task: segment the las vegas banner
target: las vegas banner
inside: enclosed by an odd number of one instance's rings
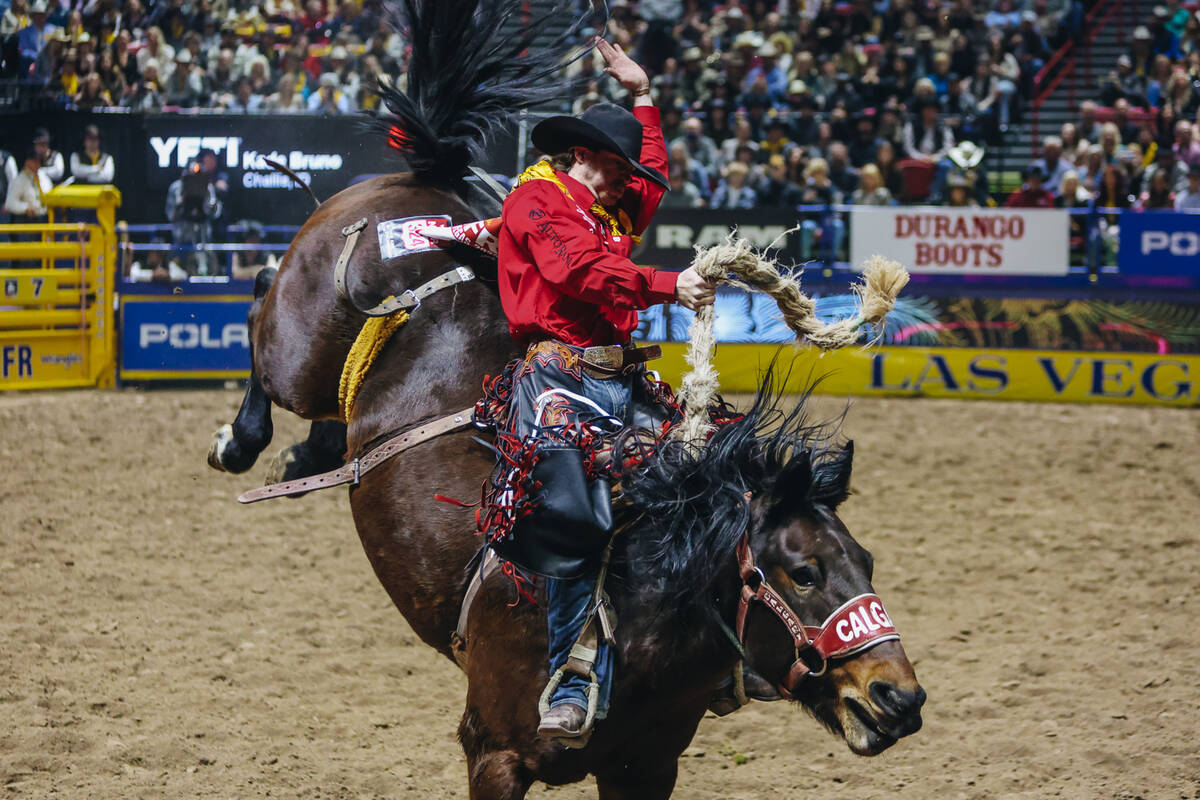
[[[1067,210],[1031,210],[896,206],[892,207],[856,207],[851,211],[850,238],[850,262],[858,269],[870,255],[880,254],[904,264],[912,273],[931,274],[1023,275],[1067,275],[1069,261],[1069,220]]]

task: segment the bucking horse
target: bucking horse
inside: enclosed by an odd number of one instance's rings
[[[405,157],[408,171],[368,180],[321,202],[293,241],[279,268],[258,274],[249,321],[253,372],[236,420],[218,431],[208,459],[215,468],[239,473],[249,469],[271,440],[271,404],[313,421],[308,439],[282,450],[269,471],[269,481],[306,481],[328,469],[348,473],[350,508],[365,552],[382,585],[419,638],[466,670],[468,690],[458,732],[467,760],[471,799],[517,800],[537,781],[560,785],[595,775],[601,798],[666,798],[676,783],[678,763],[719,687],[744,666],[764,685],[743,691],[764,700],[785,699],[806,709],[859,755],[875,755],[920,728],[924,692],[871,584],[873,560],[836,515],[849,493],[853,445],[806,419],[803,399],[786,411],[769,387],[700,446],[664,441],[650,457],[622,472],[622,506],[607,590],[618,621],[614,686],[609,714],[582,750],[537,737],[539,695],[547,682],[546,617],[501,570],[479,572],[481,542],[472,510],[434,499],[477,496],[495,461],[468,427],[440,422],[469,417],[485,379],[517,355],[496,290],[494,263],[467,247],[415,247],[388,259],[388,242],[372,233],[391,220],[444,218],[458,225],[496,214],[465,179],[492,134],[523,109],[564,94],[559,75],[573,30],[550,46],[534,47],[532,26],[505,40],[506,21],[521,6],[518,0],[406,0],[399,12],[413,49],[405,88],[382,88],[388,113],[374,122]],[[378,350],[343,418],[343,367],[373,308],[385,300],[408,311],[408,319]],[[469,587],[473,596],[468,618],[459,621]],[[381,444],[409,438],[380,457]]]

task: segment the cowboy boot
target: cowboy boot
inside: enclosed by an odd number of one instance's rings
[[[585,746],[590,738],[591,729],[584,729],[587,713],[585,709],[573,703],[563,703],[551,708],[542,716],[537,733],[543,738],[559,740],[564,746],[575,749],[579,749]]]

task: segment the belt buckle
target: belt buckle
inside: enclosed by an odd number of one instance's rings
[[[601,369],[618,371],[624,366],[624,351],[618,346],[596,346],[585,348],[583,356],[584,362],[590,366]]]

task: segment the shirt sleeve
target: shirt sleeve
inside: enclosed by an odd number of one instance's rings
[[[661,128],[660,110],[654,106],[635,106],[632,113],[643,125],[643,137],[639,162],[669,177],[667,151]],[[640,234],[647,229],[665,193],[664,188],[645,178],[635,176],[621,204],[629,214],[633,223],[634,233]]]
[[[25,214],[29,207],[27,202],[21,197],[21,185],[15,178],[8,187],[5,204],[9,213],[16,214]]]
[[[641,310],[655,304],[674,301],[677,274],[636,265],[629,259],[607,250],[601,245],[596,232],[588,226],[581,210],[562,194],[560,189],[545,181],[535,181],[510,197],[511,209],[506,209],[505,223],[514,239],[528,252],[542,277],[565,295],[604,307],[633,310]]]

